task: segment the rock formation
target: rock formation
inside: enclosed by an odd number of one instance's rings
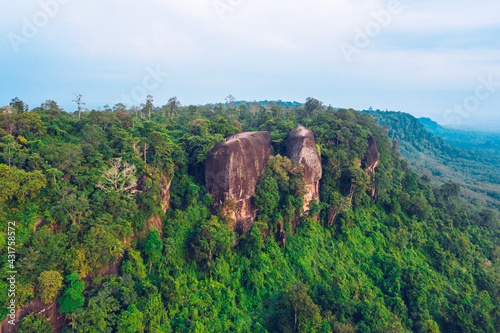
[[[170,206],[170,195],[171,179],[168,173],[164,174],[166,175],[161,176],[160,180],[160,184],[161,188],[160,191],[161,199],[161,203],[162,209],[165,215]]]
[[[272,153],[270,132],[248,132],[234,135],[226,139],[226,141],[218,143],[209,154],[206,161],[206,169],[205,174],[207,190],[211,195],[216,207],[222,204],[227,200],[234,200],[236,206],[236,210],[231,217],[236,221],[235,231],[241,235],[250,228],[251,223],[255,220],[257,209],[252,199],[255,193],[255,189],[262,179],[268,160]]]
[[[321,160],[318,154],[316,146],[313,132],[302,126],[298,126],[288,135],[287,142],[287,154],[288,158],[301,164],[304,168],[304,180],[306,183],[306,193],[304,197],[304,206],[303,213],[307,212],[309,204],[312,200],[320,201],[319,192],[319,182],[322,177],[322,169]]]
[[[11,318],[8,316],[4,319],[0,325],[0,332],[5,333],[17,331],[17,326],[25,316],[31,313],[38,313],[44,315],[50,322],[52,326],[54,332],[60,332],[61,328],[67,325],[64,314],[59,313],[60,305],[56,302],[45,304],[39,299],[35,299],[22,307],[16,310],[15,315],[15,321],[16,325],[12,325],[7,322]]]
[[[375,168],[379,166],[380,161],[379,158],[379,154],[375,139],[370,135],[368,138],[368,145],[369,143],[368,151],[366,159],[366,166],[365,171],[369,174],[373,184],[375,173]],[[369,195],[373,197],[375,194],[375,189],[374,187],[369,190]]]
[[[145,174],[140,177],[136,182],[136,186],[132,191],[132,193],[140,193],[144,191],[144,184],[149,177],[151,177],[153,182],[159,182],[160,186],[160,204],[162,208],[163,213],[166,213],[170,207],[170,194],[171,180],[170,176],[167,172],[166,174],[156,177],[149,176]],[[157,228],[163,239],[163,225],[162,216],[154,215],[146,222],[145,227],[143,234],[151,231],[153,227]]]

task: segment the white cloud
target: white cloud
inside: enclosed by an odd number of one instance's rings
[[[418,93],[427,90],[447,90],[459,95],[471,87],[479,76],[494,72],[500,63],[500,46],[498,42],[500,2],[493,0],[468,1],[464,0],[418,1],[400,0],[404,10],[392,18],[349,65],[338,48],[341,42],[352,42],[357,29],[362,29],[374,19],[373,13],[387,8],[391,0],[238,0],[140,0],[70,0],[59,12],[22,51],[20,56],[7,51],[0,54],[5,67],[5,83],[11,78],[20,85],[9,87],[4,94],[17,95],[14,89],[23,90],[22,81],[44,82],[46,73],[61,73],[50,80],[60,80],[62,91],[66,80],[71,80],[72,84],[93,87],[102,95],[103,89],[112,89],[118,82],[140,81],[146,67],[159,65],[172,73],[173,82],[159,90],[167,94],[190,95],[195,103],[197,93],[194,89],[205,89],[214,94],[228,93],[233,89],[266,97],[275,86],[277,91],[310,94],[342,99],[343,106],[357,105],[357,96],[375,99],[403,110],[418,102]],[[22,17],[30,17],[41,8],[37,0],[9,2],[9,10],[0,13],[0,34],[4,40],[7,33],[22,30]],[[426,104],[447,105],[451,93],[440,98],[439,93],[422,95],[420,99],[429,99]],[[390,93],[401,89],[414,90],[417,98],[409,102]],[[221,19],[214,6],[215,1],[235,4]],[[20,77],[15,68],[21,58],[34,68]],[[460,36],[465,35],[478,41],[472,47]],[[58,82],[53,81],[50,86],[57,87]]]

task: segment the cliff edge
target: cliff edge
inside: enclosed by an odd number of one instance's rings
[[[206,162],[205,175],[207,190],[211,195],[216,206],[223,204],[227,200],[234,200],[236,205],[236,210],[233,214],[232,218],[236,221],[235,231],[240,235],[249,229],[251,224],[255,219],[257,208],[251,199],[255,193],[255,189],[262,179],[269,158],[272,154],[271,139],[269,132],[247,132],[234,135],[226,139],[226,141],[218,143],[208,155]]]

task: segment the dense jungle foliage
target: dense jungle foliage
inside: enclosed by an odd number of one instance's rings
[[[371,115],[345,109],[333,109],[310,97],[304,105],[277,103],[229,103],[210,106],[183,106],[173,97],[167,105],[155,108],[150,97],[143,108],[128,108],[120,104],[100,110],[66,113],[53,100],[31,110],[19,99],[0,109],[0,218],[2,222],[0,245],[2,263],[7,263],[7,221],[15,221],[17,257],[16,306],[22,306],[37,298],[46,303],[57,302],[66,317],[66,332],[500,332],[500,223],[496,211],[468,203],[459,196],[460,188],[454,183],[436,184],[420,179]],[[271,132],[274,153],[254,199],[260,210],[257,220],[235,247],[234,221],[228,218],[227,209],[215,210],[204,185],[204,161],[214,145],[233,133],[260,130]],[[290,225],[301,209],[304,187],[301,168],[285,157],[285,137],[299,122],[314,132],[322,162],[321,203],[312,202],[310,213],[301,217],[294,233]],[[375,138],[381,157],[374,182],[364,170],[369,134]],[[19,332],[51,332],[45,317],[38,314],[24,317]],[[166,175],[171,178],[170,209],[163,213],[160,179]],[[268,227],[274,232],[281,222],[288,237],[284,247],[261,231]],[[6,316],[8,281],[0,280],[1,318]],[[162,230],[147,229],[148,221],[155,216],[162,220]],[[119,274],[108,274],[112,266],[119,266]],[[375,186],[376,194],[372,199],[366,192]],[[10,269],[2,264],[2,277]]]

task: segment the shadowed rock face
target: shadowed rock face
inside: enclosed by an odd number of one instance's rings
[[[313,132],[302,126],[298,126],[290,133],[287,139],[287,156],[293,161],[299,162],[304,168],[304,179],[307,185],[306,193],[304,197],[304,211],[305,213],[308,209],[309,202],[313,200],[320,201],[319,192],[319,181],[322,177],[322,169],[321,160],[318,154],[316,146]]]
[[[368,144],[369,144],[367,157],[366,158],[366,167],[365,171],[369,174],[372,181],[373,182],[374,181],[375,173],[375,168],[379,166],[380,165],[379,154],[375,139],[371,136],[369,136],[368,139]],[[375,194],[375,188],[371,188],[369,191],[369,194],[372,198]]]
[[[233,217],[236,222],[236,230],[240,235],[249,229],[256,216],[257,209],[251,198],[255,195],[255,189],[262,179],[268,160],[272,153],[270,132],[248,132],[235,135],[216,145],[207,158],[205,175],[207,190],[211,195],[216,206],[221,204],[230,199],[234,200],[236,204],[236,211]]]
[[[371,172],[373,175],[375,172],[375,168],[379,166],[379,154],[377,146],[375,140],[372,136],[369,136],[368,139],[369,148],[368,149],[368,154],[366,160],[367,169],[366,170]]]
[[[52,326],[54,332],[60,332],[62,327],[67,325],[64,314],[59,313],[60,304],[54,303],[45,304],[39,299],[35,299],[24,306],[16,310],[15,314],[16,316],[15,325],[8,324],[9,317],[5,318],[0,325],[0,332],[4,333],[12,332],[16,332],[17,328],[23,318],[27,315],[33,312],[41,314],[45,316],[50,322]]]

